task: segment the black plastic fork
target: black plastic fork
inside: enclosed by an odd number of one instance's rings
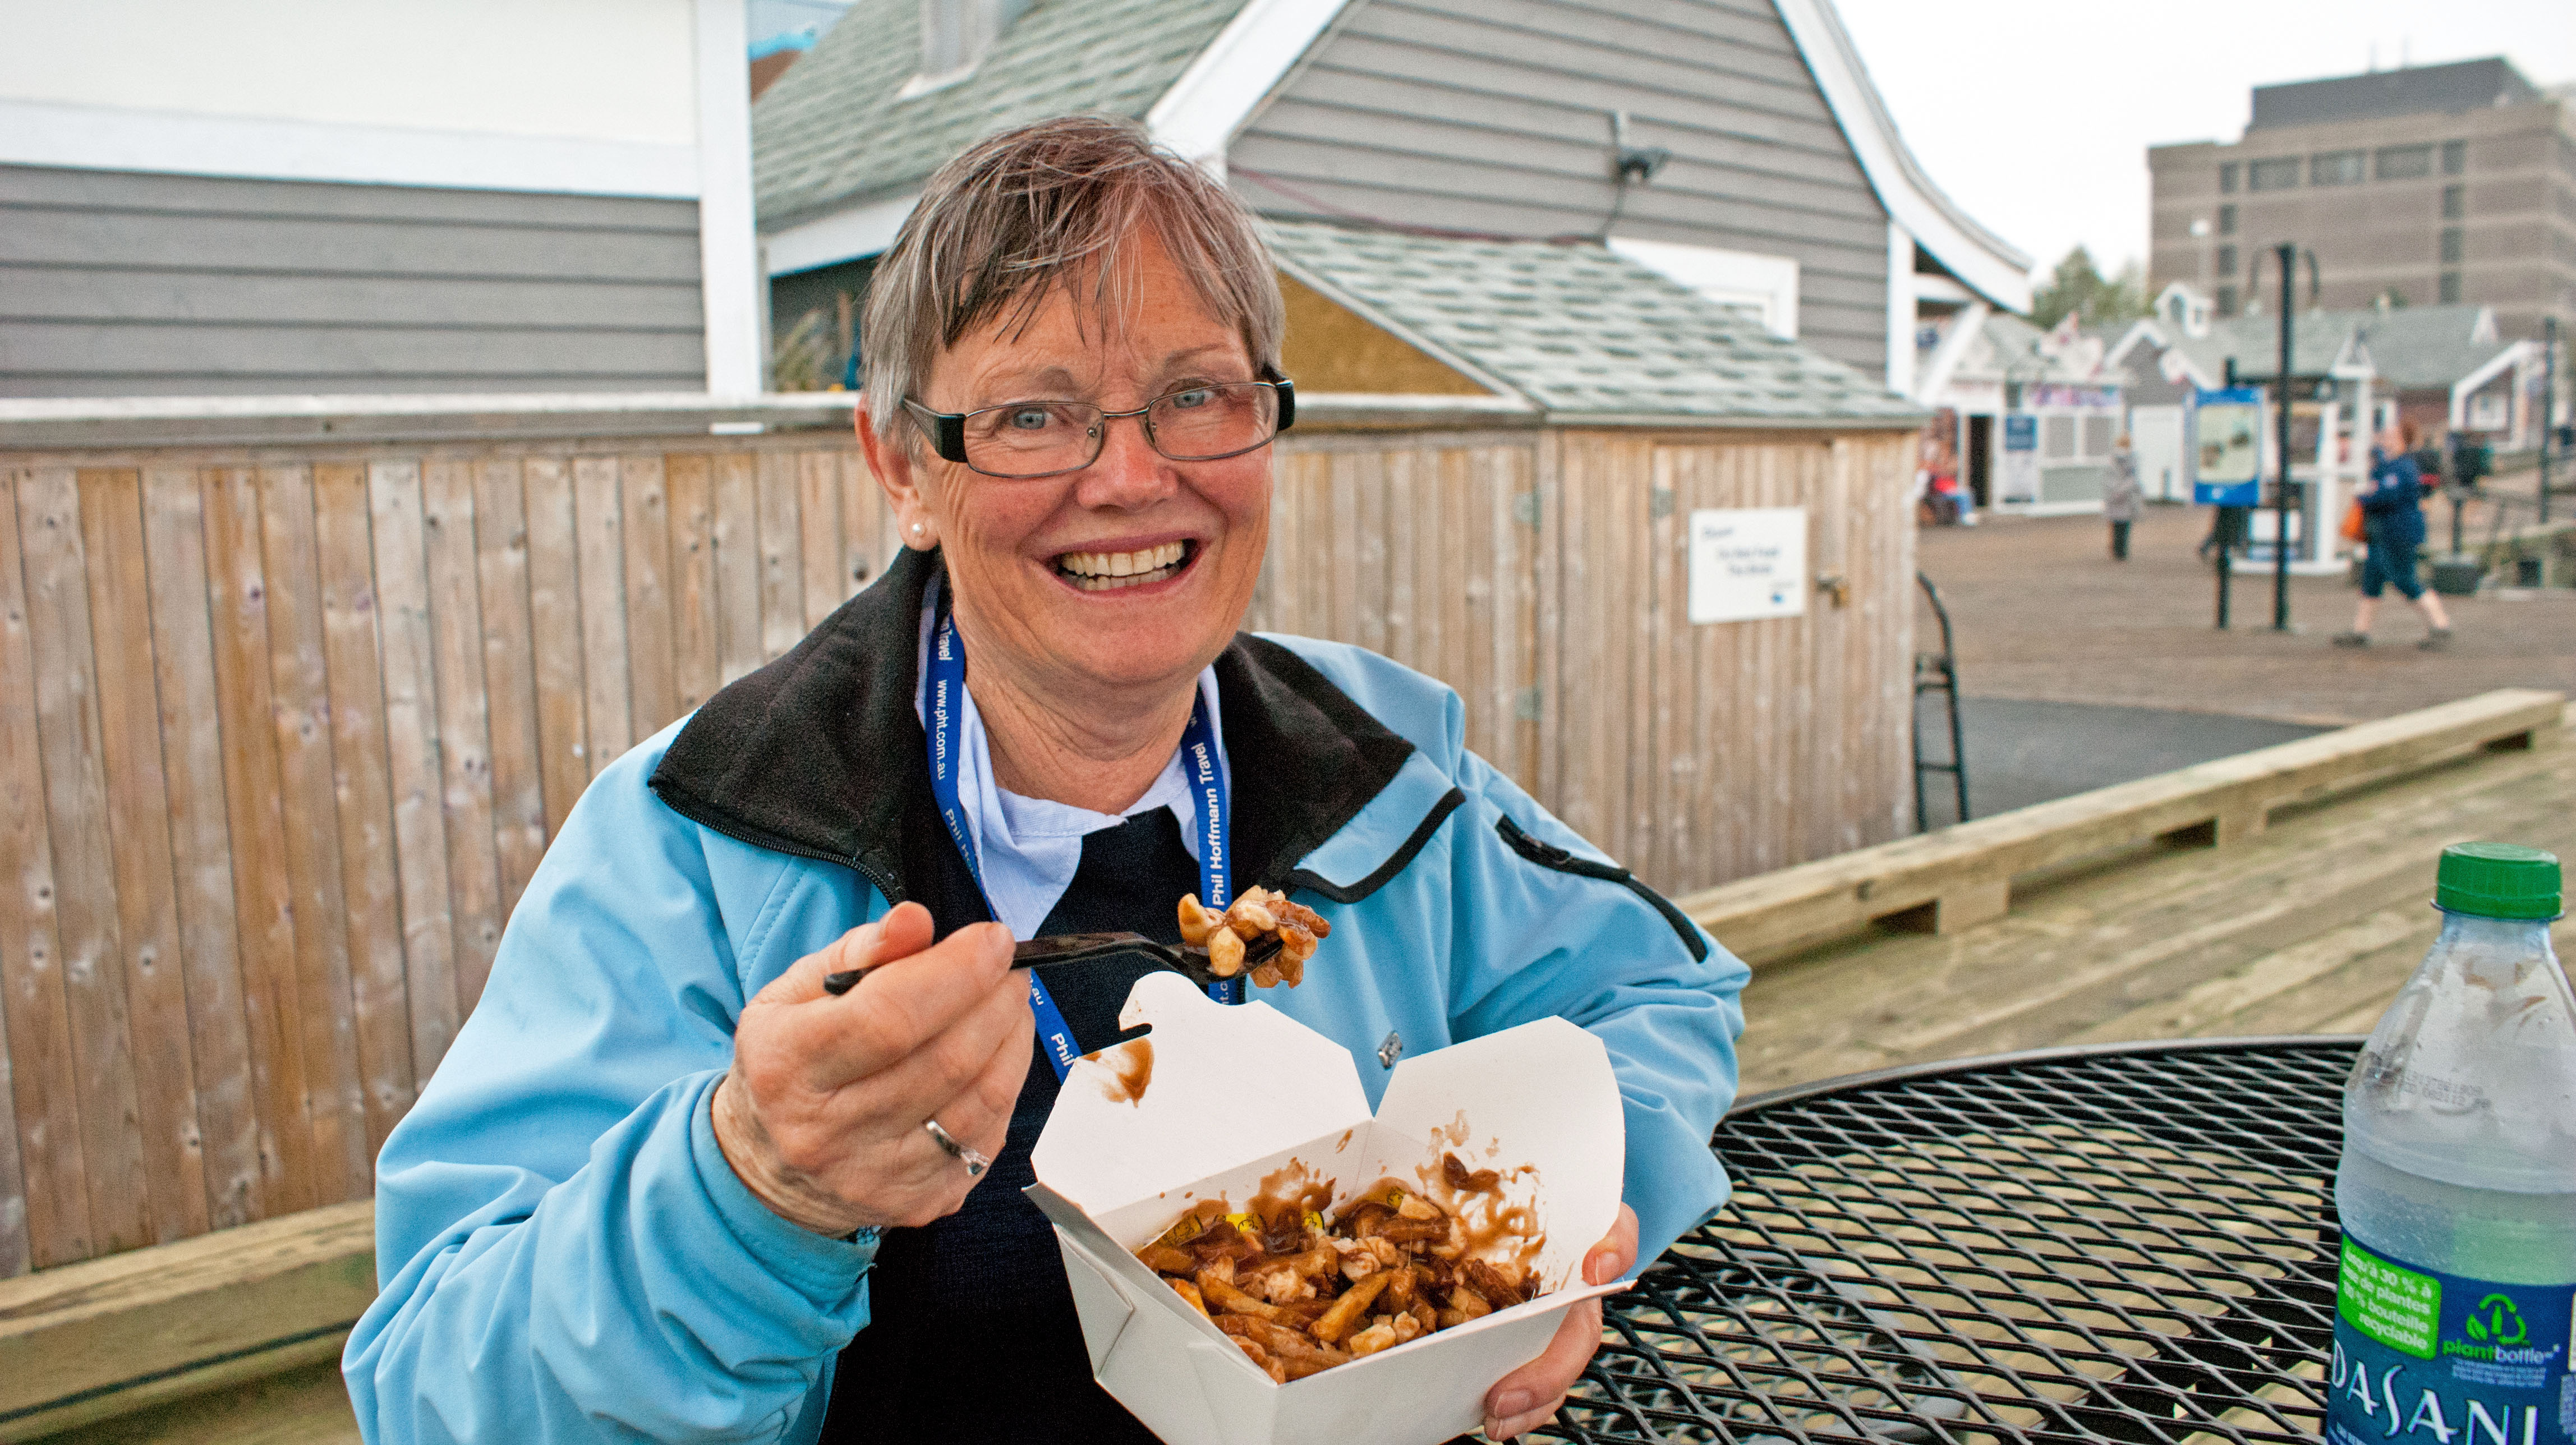
[[[1081,962],[1123,954],[1142,953],[1160,960],[1204,988],[1217,981],[1204,946],[1163,944],[1133,932],[1103,932],[1046,936],[1018,943],[1014,948],[1013,969]],[[1283,946],[1280,938],[1271,934],[1247,944],[1240,976],[1277,955]],[[848,993],[867,969],[837,971],[825,977],[824,990],[833,997]]]

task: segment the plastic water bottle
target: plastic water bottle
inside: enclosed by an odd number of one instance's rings
[[[2576,998],[2549,942],[2549,923],[2560,913],[2561,867],[2552,854],[2496,843],[2449,847],[2440,860],[2435,904],[2447,915],[2437,941],[2376,1028],[2346,1087],[2344,1150],[2335,1189],[2342,1234],[2326,1445],[2566,1445],[2576,1433],[2576,1378],[2568,1370],[2576,1342]]]

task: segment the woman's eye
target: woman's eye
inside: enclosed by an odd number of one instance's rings
[[[1037,430],[1046,428],[1052,420],[1052,413],[1045,407],[1023,407],[1012,410],[1007,417],[1007,424],[1015,430]]]
[[[1180,409],[1191,409],[1203,406],[1213,399],[1212,390],[1205,388],[1197,388],[1170,394],[1167,399],[1173,407]]]

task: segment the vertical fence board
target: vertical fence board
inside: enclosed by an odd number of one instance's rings
[[[618,463],[615,457],[582,456],[573,461],[573,487],[580,586],[588,773],[593,777],[630,747],[634,738],[623,568],[623,514],[618,488]]]
[[[126,958],[127,1009],[137,1082],[142,1151],[155,1238],[163,1241],[204,1233],[210,1226],[197,1108],[170,830],[170,803],[161,750],[139,476],[132,470],[81,474],[79,498],[93,648],[114,888]]]
[[[632,728],[637,741],[653,734],[681,713],[674,677],[671,528],[663,458],[650,454],[630,454],[620,459],[624,572]]]
[[[702,453],[679,453],[667,458],[665,486],[669,518],[671,634],[675,704],[681,714],[694,712],[721,684],[712,488],[710,458]]]
[[[306,466],[266,467],[259,476],[263,568],[266,581],[271,696],[283,814],[292,821],[282,836],[296,924],[295,976],[309,1101],[315,1140],[314,1185],[322,1203],[357,1197],[368,1191],[370,1163],[350,988],[345,881],[340,841],[310,468]]]
[[[462,1018],[455,976],[455,935],[450,909],[449,849],[443,804],[436,661],[425,554],[421,466],[416,460],[372,463],[367,482],[383,675],[388,771],[392,792],[414,1078],[424,1081],[434,1072]]]
[[[549,838],[539,736],[540,699],[531,631],[530,551],[522,465],[516,457],[482,461],[475,470],[474,495],[493,814],[501,917],[507,918],[538,864]]]
[[[890,509],[861,452],[852,450],[842,453],[840,469],[843,554],[839,585],[844,597],[866,586],[893,556],[897,541]]]
[[[482,637],[479,573],[471,469],[465,462],[431,461],[423,469],[423,532],[435,669],[443,806],[446,823],[455,984],[461,1017],[470,1014],[487,978],[503,924],[498,853],[494,838],[489,729]]]
[[[36,688],[37,739],[45,773],[45,802],[52,847],[59,960],[71,1025],[85,1166],[90,1174],[91,1228],[101,1248],[112,1250],[153,1242],[155,1233],[139,1133],[140,1116],[125,993],[125,961],[115,893],[89,612],[75,475],[68,467],[32,470],[21,480],[18,499],[26,602]]]
[[[0,982],[0,1281],[25,1274],[33,1267],[28,1227],[28,1187],[20,1152],[14,1079],[6,1020],[8,1009],[6,982]]]
[[[27,1254],[36,1269],[84,1258],[96,1252],[80,1114],[80,1077],[72,1040],[73,1022],[62,975],[54,862],[47,820],[45,759],[41,756],[37,715],[35,644],[31,634],[20,523],[20,489],[33,487],[29,472],[0,474],[7,490],[0,494],[0,875],[0,983],[5,983],[15,1109],[23,1171],[33,1183],[26,1205]]]
[[[523,467],[532,660],[537,700],[538,763],[543,792],[546,834],[549,841],[562,827],[590,777],[578,532],[571,480],[562,458],[532,456]]]
[[[362,1106],[364,1157],[368,1167],[416,1094],[408,1005],[383,679],[365,470],[356,464],[322,464],[313,469],[314,525],[342,875],[347,918],[348,988]]]
[[[804,631],[811,631],[848,595],[843,566],[841,453],[832,451],[804,451],[796,454]]]
[[[153,467],[142,475],[144,531],[163,764],[167,778],[170,833],[202,1152],[212,1226],[227,1227],[266,1215],[279,1164],[254,1078],[239,947],[238,916],[226,807],[224,751],[213,662],[204,527],[204,498],[196,471],[182,467]]]
[[[798,487],[794,455],[769,449],[756,456],[758,589],[760,651],[763,661],[779,657],[804,635],[803,576],[797,507]]]
[[[762,665],[762,650],[760,536],[760,491],[755,475],[754,457],[747,453],[726,453],[716,458],[714,477],[714,553],[721,681],[728,684]]]
[[[225,792],[253,1069],[264,1104],[261,1110],[278,1163],[271,1209],[280,1212],[311,1207],[331,1197],[317,1192],[312,1110],[297,978],[293,885],[286,858],[280,770],[271,686],[265,573],[262,569],[256,480],[247,469],[220,468],[204,474],[206,541],[218,711],[225,741]]]

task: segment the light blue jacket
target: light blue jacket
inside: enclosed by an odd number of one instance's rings
[[[378,1162],[379,1297],[348,1341],[343,1369],[361,1427],[370,1442],[813,1441],[820,1428],[837,1354],[868,1321],[868,1248],[812,1234],[772,1214],[735,1178],[714,1141],[708,1106],[744,1002],[795,962],[891,905],[853,862],[759,846],[682,815],[654,787],[684,719],[604,770],[573,810],[510,920],[482,1000]],[[1450,689],[1382,658],[1341,644],[1280,637],[1228,654],[1302,661],[1413,749],[1343,826],[1277,878],[1334,925],[1299,989],[1270,991],[1267,1002],[1350,1048],[1373,1104],[1390,1074],[1380,1046],[1393,1033],[1412,1054],[1554,1014],[1584,1025],[1607,1044],[1626,1104],[1625,1198],[1642,1219],[1641,1265],[1726,1198],[1726,1182],[1706,1143],[1734,1094],[1744,966],[1642,888],[1611,878],[1604,858],[1463,745],[1463,708]],[[1261,761],[1237,749],[1238,695],[1219,669],[1238,796]],[[835,619],[769,670],[828,668]],[[902,766],[920,767],[917,723],[908,745]]]

